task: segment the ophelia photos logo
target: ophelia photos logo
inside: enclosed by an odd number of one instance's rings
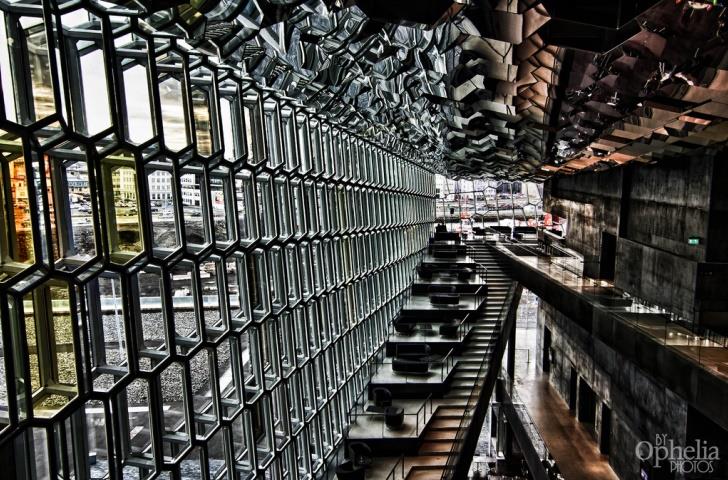
[[[642,441],[637,444],[635,451],[638,458],[643,461],[650,461],[654,468],[662,468],[667,465],[671,472],[686,474],[692,473],[705,474],[714,473],[714,462],[720,461],[720,453],[717,446],[709,446],[707,442],[702,440],[696,440],[694,444],[683,446],[675,444],[674,440],[665,434],[657,434],[653,443],[649,441]]]

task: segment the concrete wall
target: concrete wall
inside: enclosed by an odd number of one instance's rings
[[[686,436],[688,404],[674,393],[659,384],[656,380],[608,346],[587,333],[574,322],[541,300],[538,317],[539,327],[539,348],[542,348],[544,327],[550,328],[552,338],[551,349],[552,364],[549,380],[568,404],[570,389],[570,373],[572,365],[580,376],[594,391],[598,399],[595,430],[595,440],[602,428],[601,422],[602,406],[606,404],[612,411],[611,453],[609,460],[618,477],[626,479],[639,478],[639,460],[634,451],[640,441],[654,439],[656,434],[666,434],[678,444],[685,444]],[[543,357],[540,351],[537,356],[540,362]]]
[[[709,216],[714,156],[708,155],[694,158],[666,160],[654,165],[628,166],[629,178],[625,183],[628,187],[627,196],[622,215],[623,227],[621,236],[635,242],[697,262],[705,262],[706,242]],[[699,245],[688,245],[688,238],[692,236],[698,236],[703,242]]]
[[[597,276],[598,269],[592,265],[599,260],[603,231],[617,236],[617,253],[614,282],[616,286],[645,300],[728,332],[728,296],[724,292],[724,286],[728,280],[728,267],[721,262],[728,262],[728,184],[728,153],[724,151],[709,151],[697,157],[671,159],[648,165],[635,163],[601,172],[588,172],[551,178],[544,186],[545,210],[569,220],[566,245],[581,253],[585,260],[585,273],[589,276]],[[699,239],[699,245],[691,245],[687,240],[693,236]]]
[[[726,192],[728,189],[728,159],[725,158],[728,154],[726,154],[713,164],[711,206],[709,214],[708,233],[706,243],[706,260],[710,262],[728,262],[728,235],[726,233],[728,222],[728,195]]]
[[[687,318],[693,318],[696,307],[695,297],[698,263],[663,250],[652,248],[646,245],[622,238],[617,238],[617,256],[614,282],[616,286],[649,301],[660,305]]]
[[[544,186],[544,209],[560,217],[568,219],[568,233],[566,237],[567,246],[581,253],[587,263],[598,262],[601,245],[602,232],[605,231],[614,235],[618,235],[623,169],[613,169],[601,173],[587,172],[583,174],[559,177],[547,181]]]

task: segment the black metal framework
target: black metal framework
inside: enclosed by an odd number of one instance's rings
[[[346,413],[369,379],[369,363],[386,339],[387,325],[400,306],[421,249],[426,245],[433,217],[434,178],[432,172],[341,128],[304,106],[248,79],[236,69],[200,54],[175,36],[157,34],[123,6],[104,2],[0,2],[0,118],[0,336],[0,453],[6,478],[144,479],[149,478],[313,478],[322,474],[346,430]]]

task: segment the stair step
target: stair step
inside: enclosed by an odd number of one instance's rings
[[[420,447],[419,454],[449,454],[452,448],[454,441],[448,441],[446,442],[423,442]]]
[[[491,348],[494,343],[493,341],[485,341],[481,342],[472,342],[467,344],[463,352],[466,353],[470,353],[471,355],[476,354],[481,356],[489,352],[493,348]]]
[[[446,430],[431,430],[426,433],[424,440],[424,442],[436,442],[446,441],[451,442],[455,440],[457,433],[458,427],[454,427]]]
[[[435,418],[439,419],[444,418],[460,418],[464,415],[465,411],[465,407],[453,406],[449,406],[445,407],[441,406],[437,410],[435,414]]]
[[[461,362],[465,365],[480,364],[485,356],[490,352],[486,349],[469,348],[464,351],[460,357]]]
[[[462,358],[463,362],[469,364],[477,364],[481,363],[482,359],[488,355],[488,350],[484,348],[480,349],[470,349],[463,353]]]
[[[443,395],[443,398],[447,399],[460,400],[467,401],[471,397],[472,391],[472,387],[467,389],[454,389]]]
[[[470,377],[457,379],[453,381],[461,380],[459,381],[466,381],[470,383],[471,386],[475,381],[477,378],[477,373],[473,372],[470,372]]]
[[[410,470],[406,477],[406,480],[441,480],[444,473],[444,467],[428,467],[426,468],[420,467],[418,468],[414,468]]]
[[[463,366],[469,365],[480,364],[485,359],[489,357],[491,350],[488,350],[476,352],[477,351],[467,350],[462,354]]]
[[[464,380],[454,380],[451,387],[452,389],[463,388],[472,389],[472,388],[474,384],[474,379],[470,381]]]
[[[481,365],[485,359],[484,357],[481,357],[481,361],[477,362],[472,362],[466,363],[464,362],[458,366],[456,371],[459,372],[478,371]]]
[[[434,431],[443,430],[454,429],[458,429],[460,425],[460,418],[436,418],[430,422],[428,428]]]
[[[456,371],[463,373],[469,373],[472,375],[477,375],[480,370],[481,364],[483,363],[479,363],[477,364],[473,364],[466,367],[463,367]]]

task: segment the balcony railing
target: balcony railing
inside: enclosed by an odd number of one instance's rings
[[[695,312],[691,316],[687,316],[681,307],[674,303],[666,306],[659,306],[622,290],[611,282],[586,276],[583,272],[596,265],[585,261],[575,253],[552,244],[546,247],[525,243],[495,230],[488,228],[488,236],[495,239],[501,250],[521,262],[544,273],[561,284],[589,297],[594,302],[624,322],[635,327],[656,341],[721,377],[728,378],[728,337],[694,322]]]

